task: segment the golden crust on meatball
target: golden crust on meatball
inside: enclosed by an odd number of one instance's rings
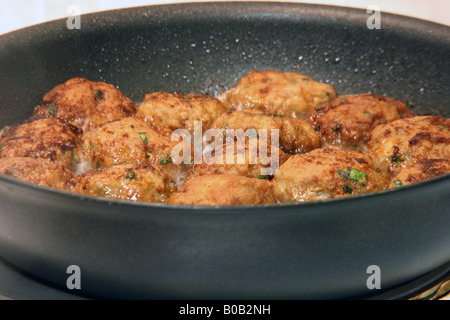
[[[402,167],[398,173],[395,177],[391,179],[390,188],[396,188],[407,185],[419,182],[440,176],[445,174],[450,173],[450,160],[446,159],[428,159],[426,160],[421,160],[415,163],[408,166]]]
[[[104,123],[124,118],[135,114],[135,104],[113,85],[102,82],[95,82],[82,78],[73,78],[64,83],[59,85],[54,88],[43,97],[42,105],[35,108],[34,115],[49,117],[55,117],[61,121],[69,123],[86,131],[99,126]]]
[[[372,131],[367,153],[377,162],[381,169],[385,170],[394,175],[403,167],[414,164],[419,161],[430,159],[450,159],[450,119],[446,119],[438,116],[417,116],[410,118],[406,118],[394,121],[388,124],[378,126]]]
[[[270,179],[276,171],[288,158],[286,154],[280,149],[269,145],[266,149],[262,148],[258,139],[251,138],[244,141],[228,141],[204,153],[202,162],[198,164],[193,164],[186,174],[186,180],[205,175],[220,174],[224,174],[244,176],[252,178],[265,179]]]
[[[362,194],[383,190],[387,187],[389,180],[379,172],[371,158],[360,152],[337,149],[325,148],[323,149],[316,149],[306,154],[300,154],[291,156],[280,168],[273,179],[274,188],[274,192],[278,200],[282,202],[297,202],[319,200]]]
[[[64,124],[53,118],[46,118],[42,119],[33,119],[20,125],[5,130],[0,137],[0,158],[11,157],[23,157],[40,158],[54,161],[58,161],[69,167],[72,165],[73,160],[76,160],[76,155],[78,151],[77,146],[79,142],[79,137],[80,131],[76,128],[68,124]]]
[[[330,85],[314,81],[311,77],[293,72],[289,72],[283,73],[278,71],[270,70],[259,71],[253,70],[244,77],[240,79],[236,86],[229,91],[226,96],[226,100],[233,106],[238,109],[255,108],[271,114],[294,116],[301,118],[306,118],[316,107],[325,103],[331,101],[337,97],[337,91]]]
[[[174,181],[167,175],[165,171],[157,166],[151,165],[117,165],[88,171],[76,177],[72,182],[72,186],[71,190],[78,193],[102,197],[124,200],[140,201],[160,203],[166,202],[169,195],[176,191],[176,186]]]
[[[4,158],[0,159],[0,173],[2,174],[11,176],[24,181],[43,186],[59,189],[68,189],[68,184],[73,177],[72,172],[66,167],[60,163],[51,161],[44,159],[39,159],[23,157],[12,157],[8,158]]]
[[[260,111],[254,110],[247,110],[243,111],[238,111],[224,114],[215,120],[211,127],[223,130],[226,136],[226,130],[233,129],[243,129],[245,133],[249,130],[256,130],[257,135],[260,130],[267,130],[267,134],[268,144],[272,144],[270,138],[272,134],[272,130],[278,130],[279,140],[279,146],[286,154],[305,153],[321,146],[320,138],[310,123],[304,120],[286,116],[273,115],[265,114]]]
[[[310,116],[310,120],[314,127],[321,137],[323,145],[356,150],[365,150],[366,145],[370,138],[370,133],[376,126],[394,121],[399,119],[414,116],[404,103],[390,98],[386,98],[375,94],[360,94],[360,95],[340,97],[327,104],[316,108],[317,110]]]
[[[83,138],[83,148],[88,159],[92,161],[93,167],[117,165],[118,164],[159,164],[161,161],[170,157],[172,149],[176,143],[171,141],[171,137],[170,132],[164,132],[154,129],[142,120],[132,117],[122,119],[104,124],[97,128],[87,133]]]
[[[270,181],[234,175],[205,175],[196,177],[185,182],[181,189],[173,194],[168,200],[169,205],[170,204],[209,206],[214,206],[245,205],[268,204],[277,203],[273,194],[272,185]]]
[[[155,126],[165,126],[171,130],[182,129],[188,130],[190,134],[194,134],[194,125],[195,121],[201,121],[202,125],[202,130],[207,130],[215,119],[220,115],[228,110],[226,106],[219,100],[205,95],[193,94],[186,95],[163,92],[156,92],[145,96],[144,100],[137,108],[137,116],[145,121],[150,123]]]

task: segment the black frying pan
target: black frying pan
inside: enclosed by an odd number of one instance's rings
[[[185,207],[113,201],[50,190],[0,176],[0,256],[20,269],[62,288],[66,286],[68,265],[77,265],[81,268],[82,290],[78,293],[110,298],[245,299],[337,299],[370,296],[408,282],[450,263],[450,179],[448,175],[397,190],[350,198],[294,205],[206,208]],[[33,108],[47,91],[70,78],[79,76],[115,84],[134,101],[139,102],[145,93],[162,90],[184,93],[203,92],[214,95],[234,85],[238,79],[252,69],[271,69],[300,72],[334,85],[341,95],[354,93],[373,92],[404,101],[418,114],[437,114],[450,118],[450,93],[450,28],[433,23],[382,13],[381,29],[368,30],[366,23],[369,15],[363,10],[308,5],[253,2],[249,3],[183,4],[126,9],[83,16],[81,30],[67,30],[66,20],[59,20],[0,36],[0,126],[20,123],[31,115]],[[370,275],[366,271],[373,264],[381,270],[381,291],[369,290],[366,283]]]

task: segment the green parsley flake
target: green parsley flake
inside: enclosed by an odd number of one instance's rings
[[[270,178],[262,175],[258,175],[257,178],[263,180],[270,180]]]
[[[2,150],[6,149],[6,146],[4,145],[0,145],[0,151],[4,151]]]
[[[98,90],[93,90],[93,91],[95,95],[98,100],[102,100],[104,97],[104,95],[102,91]]]
[[[345,185],[344,185],[343,189],[346,193],[351,194],[352,194],[353,190],[353,189]]]
[[[396,180],[393,182],[394,186],[399,187],[401,187],[403,185],[402,182],[403,181],[397,180]]]
[[[136,173],[134,170],[130,169],[127,174],[126,177],[126,179],[130,180],[134,180],[135,179],[137,174]]]
[[[350,167],[346,167],[348,171],[341,170],[338,170],[338,174],[342,177],[346,179],[353,180],[362,183],[366,181],[367,179],[367,175],[361,171],[358,170]]]
[[[50,104],[51,105],[47,105],[47,108],[50,115],[55,116],[57,115],[58,107],[56,105]]]
[[[139,135],[142,141],[146,144],[148,143],[148,139],[146,133],[139,133]]]
[[[160,165],[163,165],[169,163],[173,163],[172,157],[171,156],[167,156],[169,157],[162,158],[160,162]]]

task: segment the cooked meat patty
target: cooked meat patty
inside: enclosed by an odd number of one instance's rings
[[[420,160],[415,163],[401,168],[396,176],[391,179],[390,188],[395,188],[419,182],[446,174],[450,172],[450,160],[446,159],[428,159],[426,160]]]
[[[123,200],[141,201],[161,203],[166,201],[169,195],[176,190],[175,182],[170,178],[164,170],[157,166],[151,165],[129,165],[116,165],[88,171],[78,176],[73,180],[71,190],[78,193]]]
[[[205,95],[193,94],[186,95],[163,92],[158,92],[146,95],[144,100],[137,108],[137,116],[145,121],[150,123],[155,126],[165,126],[171,130],[182,129],[188,130],[190,134],[194,134],[194,127],[195,121],[201,122],[201,128],[203,131],[207,130],[218,116],[227,111],[227,107],[219,100]]]
[[[365,150],[370,137],[370,133],[376,126],[394,121],[399,119],[414,116],[404,103],[393,99],[379,96],[375,94],[359,94],[361,95],[339,97],[331,102],[320,107],[311,115],[310,120],[314,127],[321,137],[323,145],[328,146],[353,150]]]
[[[223,134],[226,135],[226,130],[235,129],[233,130],[242,129],[246,132],[253,130],[258,134],[260,130],[267,130],[267,136],[269,144],[271,144],[271,136],[273,130],[278,130],[279,141],[278,142],[280,148],[287,154],[305,153],[321,146],[320,138],[313,128],[311,124],[304,120],[299,119],[287,116],[271,115],[255,110],[247,110],[245,111],[237,111],[230,113],[223,114],[215,120],[211,127],[223,130]]]
[[[294,116],[301,118],[305,118],[319,106],[336,98],[338,94],[331,85],[314,81],[311,77],[293,72],[289,72],[283,73],[278,71],[270,70],[259,71],[253,70],[240,80],[235,87],[230,90],[226,96],[226,100],[233,106],[238,109],[255,108],[271,114]]]
[[[87,158],[91,160],[94,168],[99,167],[121,164],[159,164],[162,160],[170,158],[172,147],[176,144],[171,139],[170,132],[162,132],[151,127],[142,120],[134,117],[130,117],[104,124],[86,134],[83,138],[83,148],[86,154]]]
[[[268,204],[277,203],[273,194],[271,181],[234,175],[224,175],[218,174],[216,175],[204,175],[188,180],[179,191],[174,193],[168,200],[169,204],[209,206],[216,206],[245,205]]]
[[[82,78],[73,78],[64,83],[57,86],[44,96],[41,105],[35,108],[34,115],[38,115],[48,117],[55,117],[61,121],[69,123],[87,132],[91,129],[95,128],[104,123],[124,118],[135,114],[135,104],[113,85],[102,82],[95,82]]]
[[[324,149],[316,149],[306,154],[300,154],[291,156],[280,168],[273,179],[274,188],[274,192],[278,200],[282,202],[297,202],[328,199],[331,198],[362,194],[378,191],[385,189],[389,182],[386,176],[381,174],[374,163],[371,158],[360,152],[326,148]]]
[[[380,168],[389,172],[393,175],[397,174],[399,169],[406,166],[412,165],[419,161],[430,159],[450,159],[450,120],[436,116],[418,116],[394,121],[388,124],[378,126],[372,131],[370,140],[368,144],[368,152],[378,164]]]
[[[69,181],[73,178],[72,171],[60,163],[40,158],[40,159],[25,157],[9,157],[9,158],[0,158],[0,173],[2,174],[11,176],[16,178],[22,180],[39,185],[59,189],[67,189]]]
[[[0,158],[11,157],[26,157],[47,159],[60,162],[66,166],[70,167],[73,161],[77,159],[79,139],[80,132],[74,127],[68,124],[64,124],[53,118],[46,118],[42,119],[33,119],[20,125],[4,130],[0,138]]]

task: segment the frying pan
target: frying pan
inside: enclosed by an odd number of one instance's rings
[[[31,275],[62,289],[66,288],[68,266],[77,265],[81,272],[81,295],[122,299],[341,299],[369,296],[402,285],[450,263],[450,179],[448,175],[396,190],[342,199],[306,203],[263,206],[199,207],[164,205],[102,199],[47,189],[4,176],[0,176],[0,255],[4,260]],[[45,93],[73,76],[112,83],[137,103],[146,93],[161,90],[183,93],[200,92],[215,95],[231,87],[251,69],[270,69],[299,72],[335,86],[340,95],[371,92],[405,101],[416,114],[437,114],[449,118],[450,78],[450,28],[441,25],[386,13],[381,13],[381,29],[367,29],[367,11],[337,7],[284,3],[234,2],[166,5],[135,8],[85,15],[81,16],[81,29],[68,29],[65,18],[0,36],[0,122],[1,126],[19,123],[28,118]],[[379,267],[380,289],[369,289],[370,265]]]

